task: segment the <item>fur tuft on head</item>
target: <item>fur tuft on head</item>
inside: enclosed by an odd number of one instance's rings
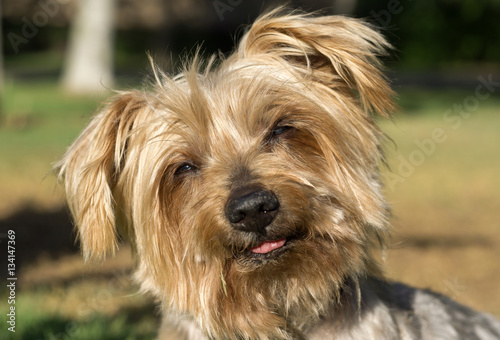
[[[310,14],[299,14],[283,15],[285,9],[279,8],[257,19],[242,39],[237,50],[237,56],[241,59],[260,55],[279,60],[293,67],[295,71],[312,80],[318,82],[337,91],[342,91],[346,95],[358,95],[366,112],[371,110],[381,115],[385,116],[394,111],[393,93],[386,78],[382,72],[382,65],[378,57],[386,56],[391,46],[380,33],[363,20],[339,16],[329,16],[315,17]]]

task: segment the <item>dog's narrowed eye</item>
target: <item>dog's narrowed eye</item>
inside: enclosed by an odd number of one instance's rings
[[[279,126],[272,130],[270,138],[272,139],[284,137],[289,135],[294,131],[294,127],[285,125],[286,126]]]
[[[197,170],[197,167],[189,163],[183,163],[179,166],[178,166],[175,172],[175,176],[178,176],[186,174]]]

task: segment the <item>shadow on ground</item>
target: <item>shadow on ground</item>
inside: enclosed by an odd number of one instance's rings
[[[468,247],[478,247],[485,248],[494,247],[495,243],[491,240],[481,235],[471,235],[467,236],[461,235],[456,236],[444,235],[439,236],[433,235],[425,236],[427,235],[412,235],[414,236],[405,237],[400,243],[399,247],[403,246],[406,248],[415,248],[425,250],[432,248],[451,249],[464,249]]]
[[[3,253],[7,253],[7,235],[10,229],[15,232],[15,259],[16,269],[21,268],[36,261],[41,257],[49,257],[55,259],[67,254],[73,254],[79,251],[73,226],[67,210],[63,207],[53,211],[40,211],[30,207],[26,207],[7,217],[0,220],[0,242]],[[5,255],[0,258],[0,267],[7,268],[6,263],[7,259]]]

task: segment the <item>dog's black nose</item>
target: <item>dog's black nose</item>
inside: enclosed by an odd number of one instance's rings
[[[273,192],[256,187],[249,187],[236,190],[231,194],[225,209],[226,217],[235,229],[243,231],[265,234],[265,227],[269,225],[277,215],[279,208],[279,201]]]

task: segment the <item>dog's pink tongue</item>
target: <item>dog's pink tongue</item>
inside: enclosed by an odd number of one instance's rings
[[[251,248],[250,251],[257,254],[265,254],[270,252],[281,247],[285,244],[286,240],[287,239],[279,239],[281,240],[270,241],[266,241],[254,248]]]

